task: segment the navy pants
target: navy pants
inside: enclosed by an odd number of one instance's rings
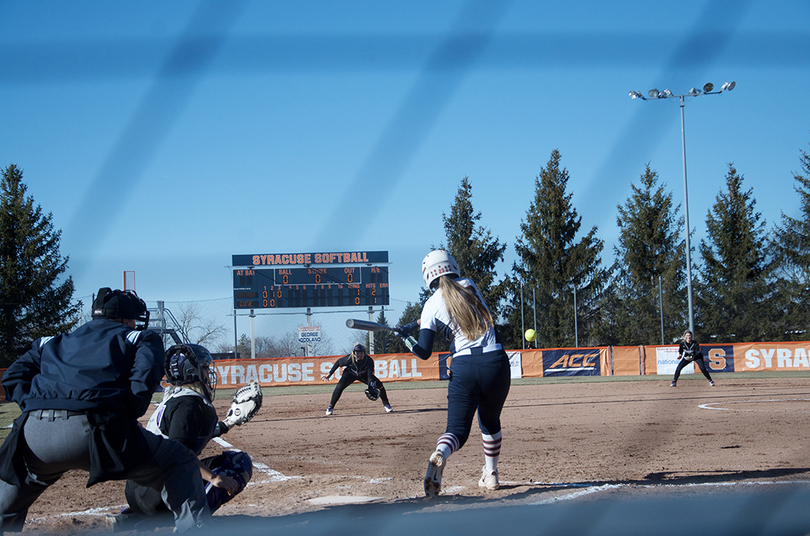
[[[483,434],[496,435],[501,429],[500,415],[509,391],[511,380],[510,366],[508,357],[502,349],[492,352],[454,357],[451,363],[451,373],[448,388],[447,433],[452,433],[459,441],[459,448],[464,445],[470,434],[473,418],[477,410],[479,426]]]

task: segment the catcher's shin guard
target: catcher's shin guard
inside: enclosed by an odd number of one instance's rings
[[[238,484],[238,490],[230,496],[227,491],[221,488],[217,488],[208,483],[205,488],[206,496],[209,508],[212,513],[229,501],[239,493],[246,487],[252,476],[252,461],[247,453],[239,451],[226,451],[219,455],[210,458],[206,458],[203,462],[214,474],[225,475],[235,479]]]

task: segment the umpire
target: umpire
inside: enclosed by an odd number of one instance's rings
[[[196,457],[185,446],[145,431],[136,420],[146,412],[163,373],[163,342],[155,332],[146,331],[149,315],[145,303],[133,292],[101,288],[93,306],[93,319],[71,333],[36,339],[29,350],[8,368],[1,382],[8,396],[23,410],[0,450],[0,531],[22,531],[28,509],[43,492],[70,469],[89,470],[88,487],[98,482],[130,479],[161,491],[161,496],[173,513],[177,531],[204,526],[210,516]]]

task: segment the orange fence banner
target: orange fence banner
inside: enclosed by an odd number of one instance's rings
[[[341,376],[342,369],[337,369],[330,381],[321,380],[321,376],[329,373],[333,365],[341,356],[327,356],[306,358],[301,357],[289,358],[234,359],[214,361],[218,377],[218,388],[235,388],[254,381],[266,387],[277,386],[334,384]],[[411,354],[372,355],[375,362],[375,375],[382,381],[420,381],[440,379],[438,355],[431,356],[429,360],[424,361]]]
[[[808,355],[810,351],[810,342],[782,342],[778,343],[747,343],[733,344],[734,352],[732,357],[736,371],[762,371],[767,370],[790,371],[810,371],[810,362]]]
[[[612,349],[612,367],[613,375],[620,376],[625,376],[638,375],[642,374],[641,357],[639,346],[614,346]]]

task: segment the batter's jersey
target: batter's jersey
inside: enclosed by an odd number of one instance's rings
[[[455,353],[472,348],[494,346],[497,342],[494,327],[490,328],[484,335],[474,340],[468,340],[459,327],[451,318],[448,312],[441,289],[437,289],[425,304],[422,311],[420,329],[428,329],[437,333],[442,332],[446,326],[452,331]],[[482,295],[473,281],[468,278],[461,278],[454,280],[460,285],[472,289],[481,302],[486,307]]]

